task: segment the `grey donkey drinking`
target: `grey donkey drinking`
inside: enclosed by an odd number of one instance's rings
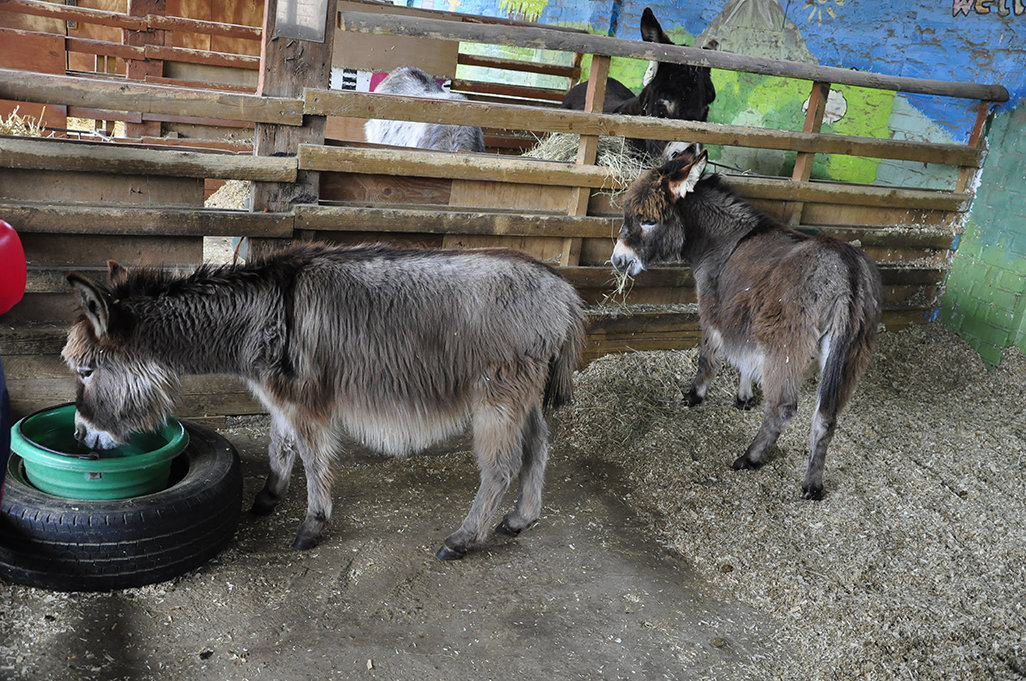
[[[624,200],[624,222],[611,259],[615,269],[635,276],[654,263],[681,258],[691,265],[698,297],[702,337],[697,376],[683,401],[688,407],[701,404],[723,356],[741,372],[736,406],[745,410],[755,405],[753,382],[761,381],[766,402],[763,424],[746,452],[732,464],[735,470],[762,466],[783,429],[796,413],[799,388],[807,368],[818,356],[820,375],[817,404],[812,419],[809,460],[802,488],[804,498],[821,498],[826,450],[834,434],[838,415],[849,400],[874,351],[882,302],[882,283],[874,262],[859,248],[831,237],[806,235],[789,228],[744,202],[716,175],[703,178],[708,156],[692,147],[669,162],[645,172],[633,183]]]
[[[583,305],[575,290],[554,269],[517,252],[505,250],[456,251],[300,245],[240,266],[202,266],[186,276],[149,268],[129,270],[110,262],[108,283],[96,284],[73,272],[67,275],[84,312],[71,329],[62,355],[77,379],[76,435],[90,446],[110,447],[161,423],[173,409],[182,374],[228,374],[244,379],[271,414],[270,474],[252,509],[256,514],[269,514],[286,493],[296,453],[302,458],[307,478],[308,512],[293,544],[298,550],[315,546],[331,518],[332,463],[347,437],[393,457],[406,457],[471,427],[481,481],[471,509],[459,529],[447,537],[437,555],[441,559],[456,559],[487,536],[487,528],[505,492],[519,471],[519,494],[515,507],[495,530],[513,536],[539,519],[548,447],[543,405],[559,406],[572,398],[572,378],[583,346]]]
[[[382,119],[371,119],[364,125],[365,139],[372,143],[447,151],[484,152],[485,148],[483,133],[480,127]],[[378,84],[375,93],[460,100],[466,100],[463,96],[447,91],[429,75],[416,67],[402,66],[392,72]]]

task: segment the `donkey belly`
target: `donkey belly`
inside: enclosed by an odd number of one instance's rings
[[[347,435],[376,452],[392,457],[408,457],[463,432],[469,421],[466,411],[448,412],[435,409],[421,409],[411,408],[402,410],[346,409],[338,415],[338,422]]]

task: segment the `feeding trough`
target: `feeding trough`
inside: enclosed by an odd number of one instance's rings
[[[155,432],[138,434],[120,448],[96,451],[80,445],[74,437],[74,404],[44,409],[21,420],[12,429],[12,455],[8,461],[0,521],[0,579],[31,586],[60,590],[107,590],[141,586],[173,578],[200,566],[226,546],[233,537],[241,515],[242,483],[241,467],[237,451],[224,437],[197,423],[171,418]]]
[[[181,423],[172,417],[154,432],[135,434],[129,442],[113,449],[93,450],[83,445],[75,438],[74,404],[66,404],[39,411],[18,421],[12,430],[12,451],[23,459],[27,479],[37,489],[56,496],[74,499],[96,500],[123,499],[154,493],[167,488],[172,462],[189,444],[189,435]]]

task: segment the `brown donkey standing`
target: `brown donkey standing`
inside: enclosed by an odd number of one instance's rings
[[[820,499],[823,492],[823,473],[826,451],[834,433],[837,417],[850,398],[874,351],[882,301],[882,284],[875,263],[860,249],[831,237],[807,235],[794,231],[741,200],[717,175],[701,178],[707,163],[706,151],[696,155],[693,147],[662,166],[648,170],[631,185],[624,202],[624,222],[611,261],[616,270],[635,276],[655,262],[682,258],[690,263],[697,291],[702,331],[698,373],[684,401],[687,406],[700,405],[723,356],[741,372],[736,407],[746,410],[754,406],[753,381],[763,384],[766,416],[752,444],[733,464],[734,469],[759,467],[796,411],[799,386],[810,363],[818,357],[820,372],[818,399],[812,420],[809,461],[802,488],[804,498]]]
[[[180,391],[179,374],[230,374],[246,381],[271,414],[270,474],[252,509],[269,514],[286,493],[296,453],[302,458],[307,478],[308,511],[293,545],[299,550],[314,546],[330,520],[332,464],[347,436],[395,458],[414,454],[471,426],[481,480],[472,508],[459,529],[447,537],[437,556],[442,559],[458,558],[487,535],[488,524],[514,477],[519,473],[519,498],[495,530],[513,536],[539,519],[548,442],[542,406],[569,402],[584,337],[582,303],[574,288],[552,268],[515,251],[492,250],[470,251],[407,250],[376,246],[346,248],[304,244],[242,266],[202,267],[185,277],[153,268],[129,271],[111,262],[109,284],[97,285],[72,272],[68,277],[79,298],[84,316],[71,327],[63,356],[77,379],[76,434],[91,447],[108,447],[125,441],[133,432],[150,430],[167,418]]]

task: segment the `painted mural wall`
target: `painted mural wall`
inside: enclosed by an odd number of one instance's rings
[[[991,366],[1000,363],[1002,349],[1014,344],[1026,352],[1026,141],[1023,134],[1026,112],[1026,0],[908,0],[882,3],[863,0],[452,0],[412,0],[419,6],[494,16],[510,16],[581,28],[600,34],[637,39],[641,10],[650,5],[666,31],[677,43],[702,46],[715,38],[721,50],[898,76],[1003,85],[1011,95],[1010,103],[994,109],[987,126],[989,151],[966,228],[955,254],[938,318],[965,336]],[[966,142],[975,118],[975,101],[837,87],[832,93],[824,129],[841,134],[937,142]],[[709,112],[711,122],[801,130],[810,83],[714,70],[717,97]],[[957,170],[916,163],[819,155],[812,177],[951,190]],[[711,147],[710,156],[722,165],[763,174],[789,176],[795,161],[794,153]],[[638,61],[614,59],[611,74],[638,91],[647,64]]]

